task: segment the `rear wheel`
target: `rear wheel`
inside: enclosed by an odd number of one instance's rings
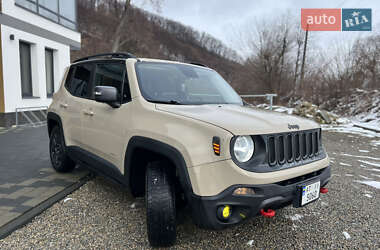
[[[165,168],[162,163],[158,162],[148,163],[146,174],[146,195],[145,199],[146,201],[147,223],[147,232],[149,241],[152,246],[158,247],[169,246],[174,244],[176,240],[176,213],[175,200],[174,179],[170,174],[167,167]]]
[[[54,169],[58,172],[68,172],[72,171],[75,167],[75,162],[70,159],[67,154],[63,138],[63,136],[59,127],[55,126],[52,130],[50,137],[49,147],[50,155],[51,162]]]

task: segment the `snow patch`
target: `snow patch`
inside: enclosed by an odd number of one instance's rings
[[[380,169],[368,169],[366,170],[371,171],[380,172]]]
[[[246,243],[249,247],[252,247],[254,242],[254,240],[251,240]]]
[[[364,153],[369,153],[371,151],[365,150],[358,150],[359,152]]]
[[[368,161],[358,160],[359,162],[369,165],[376,167],[379,167],[380,169],[380,164],[378,163],[370,162]]]
[[[355,125],[351,123],[347,124],[335,126],[329,125],[321,125],[323,131],[328,131],[344,133],[359,135],[366,137],[373,138],[375,138],[380,137],[380,133],[357,127],[353,126]],[[377,145],[380,145],[380,141],[379,144]]]
[[[356,180],[355,182],[363,184],[374,187],[374,188],[379,189],[380,189],[380,182],[371,180],[372,181],[362,181]]]
[[[346,163],[340,162],[339,165],[346,166],[353,166],[351,165]]]
[[[292,216],[285,216],[285,218],[287,218],[293,221],[297,221],[301,220],[304,216],[299,214],[296,214]]]
[[[343,153],[340,155],[345,156],[357,158],[362,158],[369,159],[377,161],[380,161],[380,158],[377,158],[368,156],[354,155]]]
[[[65,203],[73,199],[71,198],[65,198],[63,201],[63,203]]]
[[[371,180],[373,178],[371,178],[361,175],[358,176],[360,177],[367,180]]]
[[[321,205],[324,206],[328,206],[328,203],[327,202],[323,202],[322,200]]]
[[[344,236],[347,240],[351,238],[350,234],[344,231],[343,234]]]
[[[344,175],[350,177],[355,176],[351,174],[346,174]]]
[[[371,198],[373,197],[369,194],[365,194],[363,195],[369,198]]]

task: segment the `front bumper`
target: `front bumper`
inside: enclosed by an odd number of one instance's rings
[[[268,209],[266,208],[277,209],[290,205],[296,202],[297,200],[296,194],[297,186],[304,183],[320,180],[322,188],[328,183],[331,177],[331,167],[330,166],[308,174],[284,181],[279,182],[272,184],[250,185],[233,185],[218,195],[205,197],[193,194],[190,202],[192,210],[194,222],[200,227],[210,229],[222,229],[241,222],[250,217],[258,215],[261,209]],[[232,214],[228,221],[223,221],[217,218],[217,208],[223,205],[230,205],[232,208]],[[249,187],[255,189],[255,194],[248,196],[239,196],[233,195],[233,191],[239,187]]]

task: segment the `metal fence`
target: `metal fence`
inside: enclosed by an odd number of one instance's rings
[[[30,107],[16,108],[15,119],[16,123],[16,127],[23,126],[29,126],[36,127],[41,126],[46,124],[47,116],[47,111],[48,107],[46,106],[40,106],[38,107]],[[22,118],[26,122],[22,124],[21,123]]]
[[[241,95],[242,98],[249,98],[264,97],[269,101],[270,109],[271,111],[273,107],[273,101],[274,97],[277,97],[277,94],[263,94],[261,95]]]

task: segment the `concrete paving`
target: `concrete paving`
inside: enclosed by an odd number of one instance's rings
[[[54,203],[52,197],[59,198],[59,194],[73,188],[83,181],[86,176],[88,176],[88,171],[78,167],[71,173],[62,174],[55,172],[50,163],[48,143],[49,143],[46,126],[35,128],[14,128],[0,131],[0,239],[4,233],[8,233],[14,229],[11,227],[19,227],[21,223],[27,222],[33,216],[43,211],[30,211],[39,206],[39,210],[46,209],[44,202],[50,199],[49,203]],[[13,222],[22,216],[25,217],[17,223]]]

